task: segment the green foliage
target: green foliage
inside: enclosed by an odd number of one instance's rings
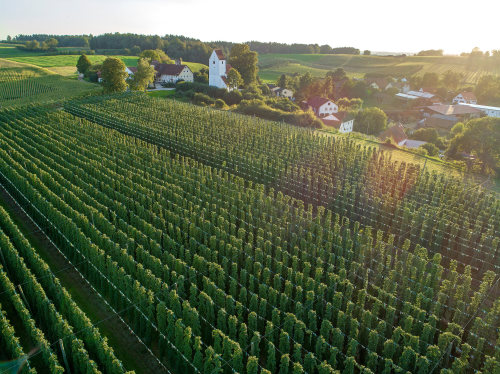
[[[88,57],[84,54],[79,57],[79,58],[76,66],[79,73],[84,74],[86,74],[88,70],[92,64]]]
[[[495,323],[500,304],[480,302],[494,284],[496,271],[494,256],[500,243],[494,232],[500,225],[498,198],[481,190],[471,190],[456,179],[393,160],[385,152],[347,137],[323,136],[314,131],[169,100],[154,99],[140,93],[91,96],[65,103],[64,110],[36,107],[0,111],[0,181],[15,197],[27,196],[24,206],[32,212],[37,223],[49,227],[48,234],[114,308],[123,311],[124,319],[155,353],[175,372],[194,372],[192,365],[206,373],[255,372],[256,363],[266,368],[263,372],[351,373],[427,371],[434,366],[461,369],[465,361],[476,371],[494,368],[492,360],[478,354],[494,358],[496,341]],[[57,305],[61,299],[53,278],[40,271],[36,276],[44,290],[24,288],[29,299],[34,300],[44,333],[57,324],[44,322],[46,315],[55,316],[45,299]],[[106,347],[105,340],[78,328],[91,358],[106,372],[121,372],[107,366],[112,357],[109,349],[105,359],[99,352]],[[481,306],[480,314],[465,334],[458,322]],[[20,262],[15,262],[15,284],[29,279]],[[56,307],[69,322],[75,307]],[[83,372],[93,372],[90,358],[82,356]],[[38,253],[29,247],[22,255],[27,260]],[[457,264],[473,254],[471,264]],[[1,290],[13,289],[5,281]],[[438,362],[446,351],[446,362]]]
[[[148,49],[148,50],[144,50],[140,52],[139,57],[142,59],[147,59],[150,64],[153,61],[157,61],[161,63],[165,63],[169,64],[173,63],[173,62],[162,49]],[[136,53],[137,50],[132,51]]]
[[[374,107],[370,107],[365,109],[358,111],[355,117],[353,130],[359,132],[371,135],[377,135],[387,127],[387,116],[380,108]]]
[[[146,58],[142,58],[138,60],[137,70],[131,80],[130,85],[131,89],[141,91],[145,91],[149,84],[154,82],[155,74],[156,73],[154,67],[150,65],[150,64]]]
[[[427,143],[420,146],[420,148],[422,148],[426,150],[428,155],[431,156],[435,157],[436,156],[439,154],[439,150],[434,144],[430,143]]]
[[[119,58],[109,57],[103,62],[102,67],[101,74],[103,81],[104,92],[110,93],[111,92],[124,92],[127,88],[127,84],[125,80],[128,76],[125,70],[125,65]]]
[[[459,158],[461,152],[465,152],[469,154],[473,153],[478,159],[481,164],[481,170],[483,173],[491,171],[499,175],[500,171],[500,118],[485,117],[478,119],[474,119],[466,123],[464,131],[457,134],[451,141],[446,153],[450,158]]]
[[[231,49],[230,57],[229,58],[229,62],[235,70],[236,69],[240,74],[246,87],[257,81],[258,66],[257,68],[258,58],[258,53],[251,51],[249,46],[245,44],[235,44]]]
[[[227,74],[227,78],[228,84],[230,89],[236,89],[243,84],[243,80],[242,77],[236,68],[231,68]]]

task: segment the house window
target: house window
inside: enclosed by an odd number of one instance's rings
[[[215,64],[215,60],[214,59],[213,64]]]

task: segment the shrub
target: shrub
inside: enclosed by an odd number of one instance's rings
[[[193,103],[197,104],[198,105],[210,105],[214,103],[214,99],[207,95],[202,93],[194,93],[193,98],[192,96]]]
[[[439,149],[434,144],[430,143],[426,143],[419,147],[426,150],[428,155],[431,156],[437,156],[439,153]]]
[[[221,99],[216,99],[214,104],[215,108],[222,109],[226,107],[227,107],[225,102]]]
[[[228,105],[233,105],[238,104],[242,101],[243,97],[240,91],[236,90],[231,90],[233,91],[225,92],[223,99]]]

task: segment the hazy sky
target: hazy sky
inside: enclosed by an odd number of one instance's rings
[[[483,50],[500,49],[500,29],[499,24],[500,0],[419,0],[415,1],[405,0],[308,0],[304,1],[258,0],[251,1],[227,0],[89,0],[85,1],[65,0],[0,0],[0,40],[8,35],[40,33],[65,34],[98,34],[108,32],[129,32],[145,34],[177,34],[197,38],[204,41],[223,40],[238,42],[253,40],[266,41],[328,44],[332,46],[349,46],[376,51],[398,51],[411,52],[423,49],[444,49],[446,53],[457,53],[470,50],[477,45]]]

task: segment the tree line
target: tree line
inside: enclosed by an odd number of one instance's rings
[[[51,38],[56,39],[61,47],[67,46],[86,47],[95,50],[120,49],[126,54],[133,54],[138,55],[142,50],[161,49],[165,51],[173,58],[181,58],[187,61],[206,63],[211,53],[214,48],[222,48],[224,53],[228,54],[230,50],[236,43],[221,41],[203,42],[197,39],[176,35],[167,35],[163,36],[126,33],[108,33],[95,36],[91,35],[50,35],[40,34],[26,35],[22,34],[10,39],[15,42],[26,42],[34,40],[42,42]],[[284,43],[251,41],[246,43],[250,49],[259,53],[289,53],[312,54],[322,53],[327,54],[360,54],[360,50],[352,47],[345,47],[333,48],[329,45],[307,44],[288,44]]]

